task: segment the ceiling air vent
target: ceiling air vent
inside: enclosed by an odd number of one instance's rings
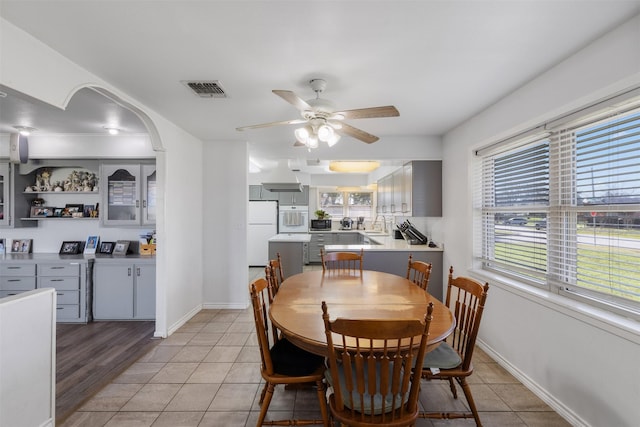
[[[206,81],[182,81],[182,83],[191,89],[198,97],[207,98],[228,98],[228,97],[218,80],[208,80]]]

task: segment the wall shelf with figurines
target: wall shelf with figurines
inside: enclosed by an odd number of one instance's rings
[[[26,186],[23,192],[26,193],[88,193],[99,194],[99,179],[97,174],[89,170],[84,169],[64,168],[51,168],[45,167],[36,170],[32,174],[34,177],[34,184]]]

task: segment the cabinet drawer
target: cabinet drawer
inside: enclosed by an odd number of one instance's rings
[[[5,276],[35,276],[36,269],[35,268],[35,264],[2,264],[0,267],[0,277]]]
[[[38,288],[54,287],[58,290],[79,290],[79,277],[38,277]]]
[[[61,305],[59,301],[56,310],[57,321],[72,320],[78,319],[80,316],[80,309],[79,305]]]
[[[37,272],[38,276],[79,276],[79,264],[37,264]]]
[[[0,290],[6,290],[11,291],[15,290],[24,291],[36,289],[36,277],[0,277]]]
[[[56,290],[57,300],[57,305],[64,305],[73,304],[78,305],[80,301],[79,300],[79,291]]]
[[[0,290],[0,298],[2,298],[19,294],[27,291],[11,290]]]

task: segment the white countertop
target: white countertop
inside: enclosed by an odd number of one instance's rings
[[[327,251],[358,250],[362,248],[365,251],[401,251],[424,252],[434,251],[439,252],[443,251],[443,244],[436,244],[436,247],[430,247],[427,245],[410,245],[403,239],[396,239],[390,235],[368,234],[362,230],[334,230],[325,232],[338,233],[358,233],[368,237],[372,241],[379,244],[367,245],[362,244],[340,245],[325,245],[325,250]]]
[[[278,234],[270,238],[269,237],[269,242],[310,242],[311,238],[311,234],[301,233],[281,233],[283,234]]]

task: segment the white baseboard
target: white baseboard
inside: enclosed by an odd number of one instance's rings
[[[168,328],[168,332],[167,336],[171,335],[178,329],[199,312],[203,307],[202,305],[198,305],[182,317]]]
[[[248,303],[243,304],[243,303],[220,304],[218,303],[206,303],[201,307],[204,309],[245,309],[249,307]]]
[[[558,400],[545,389],[541,387],[499,354],[479,339],[478,339],[475,344],[490,356],[495,361],[512,375],[528,389],[543,401],[568,422],[573,426],[578,427],[589,427],[589,425],[575,413]]]

